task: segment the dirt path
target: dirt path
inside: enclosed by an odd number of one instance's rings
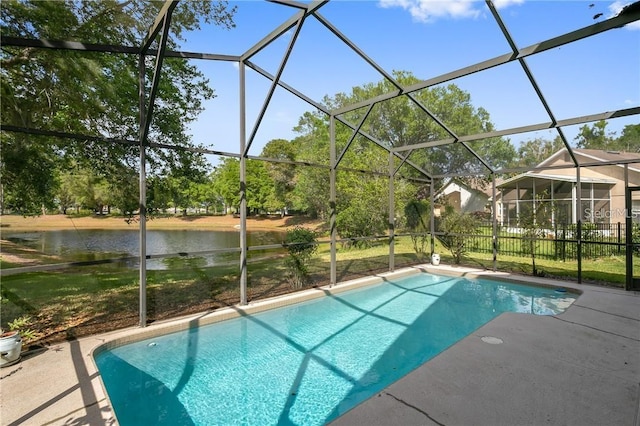
[[[1,232],[76,229],[138,229],[139,223],[135,221],[128,223],[122,217],[99,216],[90,216],[78,217],[70,215],[49,215],[34,217],[25,217],[14,215],[2,215],[0,219]],[[148,220],[146,229],[180,230],[193,229],[237,229],[240,225],[240,219],[227,214],[227,216],[182,216],[155,218]],[[249,217],[247,221],[247,230],[276,230],[283,231],[292,226],[299,225],[316,229],[322,224],[318,221],[313,221],[303,217]]]

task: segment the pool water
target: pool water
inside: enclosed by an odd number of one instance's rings
[[[561,312],[574,301],[574,295],[545,288],[531,287],[481,279],[474,280],[425,274],[421,274],[269,311],[183,331],[118,347],[96,354],[96,362],[120,425],[320,425],[331,421],[388,386],[503,312],[518,312],[541,315],[553,315]]]

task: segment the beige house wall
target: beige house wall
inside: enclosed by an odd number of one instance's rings
[[[610,190],[610,211],[605,213],[609,215],[610,223],[625,222],[625,169],[624,165],[605,165],[607,166],[583,167],[580,168],[580,178],[587,178],[618,181]],[[561,169],[554,169],[537,172],[533,172],[534,175],[551,175],[576,177],[576,168],[572,166]],[[628,165],[628,172],[629,186],[640,186],[640,164]],[[571,160],[566,153],[551,161],[544,166],[556,167],[571,164]],[[633,199],[640,202],[640,191],[633,193]],[[579,159],[585,161],[595,161],[588,158],[580,157]]]

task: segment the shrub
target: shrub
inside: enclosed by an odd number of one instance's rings
[[[341,238],[350,238],[354,239],[384,234],[388,226],[384,211],[371,208],[362,202],[357,201],[353,203],[337,214],[336,223]],[[371,241],[367,240],[354,240],[351,245],[360,248],[371,246]]]
[[[440,239],[443,244],[451,253],[455,264],[459,264],[463,255],[467,252],[466,243],[470,235],[475,234],[478,226],[478,222],[471,214],[458,212],[448,208],[440,224],[440,230],[445,233]]]
[[[411,233],[411,240],[415,251],[419,259],[424,259],[428,237],[427,232],[430,232],[430,228],[428,215],[430,212],[429,202],[416,200],[411,200],[405,207],[404,211],[408,229]]]
[[[308,262],[317,250],[316,237],[316,232],[303,227],[297,226],[287,231],[285,243],[288,252],[288,256],[285,263],[292,277],[292,286],[295,288],[301,288],[308,282]]]

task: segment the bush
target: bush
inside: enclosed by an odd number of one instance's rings
[[[423,260],[426,256],[426,247],[428,239],[427,233],[430,232],[430,223],[429,219],[430,209],[430,204],[426,201],[412,200],[404,207],[404,212],[408,230],[411,232],[411,240],[415,251],[419,259]]]
[[[338,213],[336,219],[336,224],[341,238],[355,239],[365,237],[380,235],[384,233],[388,226],[388,221],[383,211],[370,208],[363,204],[358,203],[354,203]],[[367,240],[354,240],[351,245],[361,248],[371,247],[371,241]]]
[[[463,255],[467,252],[466,243],[470,235],[475,234],[478,226],[478,222],[471,214],[458,212],[452,209],[448,209],[440,224],[440,230],[445,233],[440,239],[443,244],[451,253],[455,264],[459,264]]]
[[[292,278],[292,286],[295,288],[301,288],[308,282],[308,262],[317,250],[316,237],[316,232],[303,227],[297,226],[288,230],[286,234],[286,238],[285,242],[288,253],[288,257],[285,262]]]

